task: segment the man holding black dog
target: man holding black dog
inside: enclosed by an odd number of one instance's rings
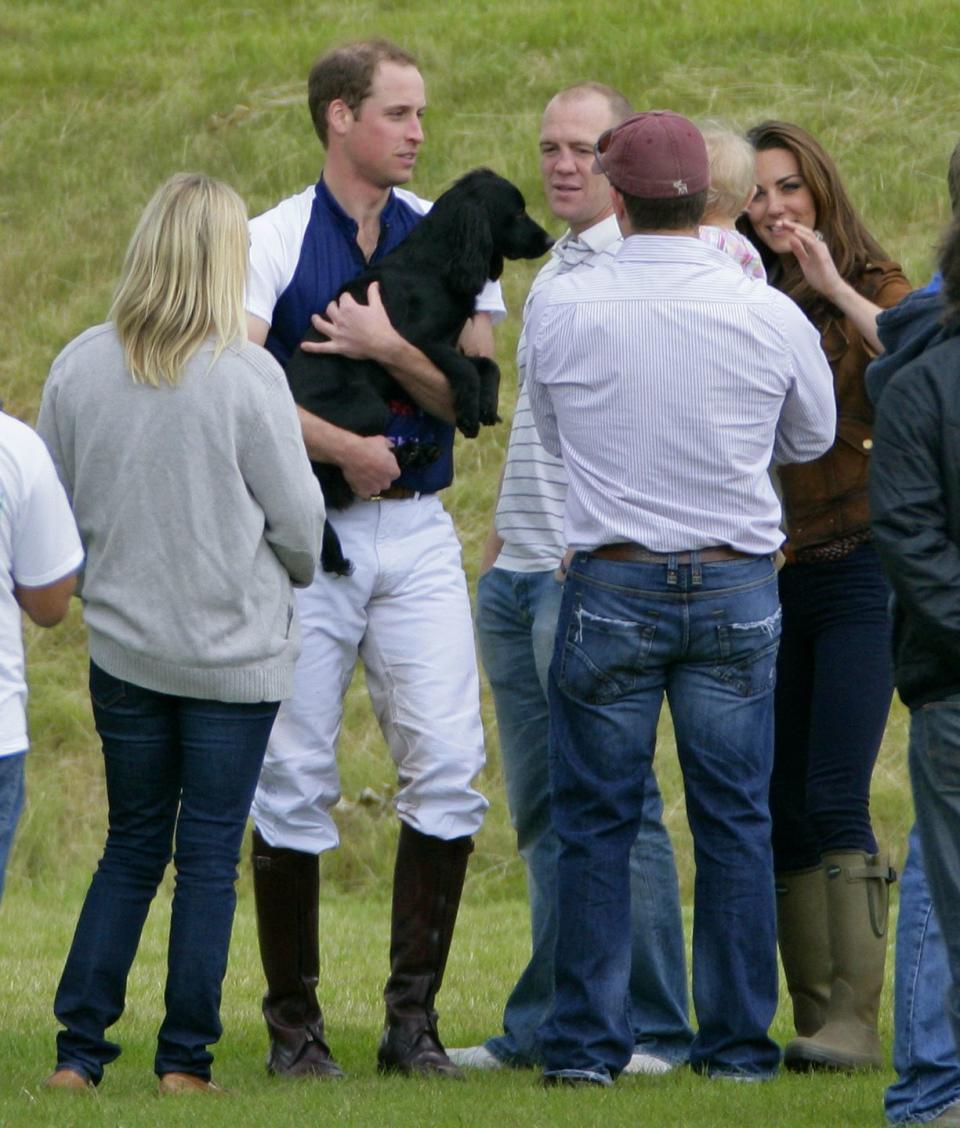
[[[319,854],[339,844],[330,810],[340,795],[335,756],[345,694],[358,656],[362,659],[372,702],[401,781],[395,803],[401,820],[395,875],[385,1029],[377,1055],[381,1071],[456,1077],[439,1037],[434,1007],[455,924],[468,856],[488,803],[471,783],[485,760],[470,608],[457,535],[437,493],[452,481],[453,413],[450,390],[442,374],[392,328],[374,284],[365,306],[348,297],[331,304],[342,284],[388,253],[411,231],[429,205],[398,186],[410,180],[423,137],[424,84],[413,56],[390,42],[375,39],[330,51],[314,64],[309,79],[310,114],[326,155],[320,182],[251,222],[251,270],[247,304],[250,336],[284,363],[312,324],[330,339],[304,348],[375,360],[389,370],[406,393],[390,408],[405,420],[405,433],[439,448],[437,461],[401,473],[387,436],[356,436],[300,409],[304,438],[311,459],[339,465],[358,500],[338,515],[337,531],[356,572],[343,578],[319,571],[312,586],[297,594],[304,643],[292,700],[284,703],[274,728],[254,804],[254,879],[260,947],[268,988],[262,1005],[270,1037],[269,1072],[286,1076],[338,1077],[342,1073],[328,1049],[316,991],[319,971],[318,912]],[[481,295],[471,327],[476,353],[492,345],[489,314],[502,315],[498,287]]]
[[[667,110],[634,115],[599,137],[597,164],[606,175],[625,242],[612,265],[560,277],[536,298],[527,323],[527,375],[535,421],[545,449],[563,457],[568,477],[564,530],[572,556],[563,590],[556,647],[549,675],[552,816],[560,842],[555,1008],[541,1030],[547,1083],[609,1085],[630,1061],[634,1041],[623,1005],[630,973],[629,854],[638,830],[664,694],[670,704],[695,851],[693,990],[699,1028],[690,1050],[691,1067],[711,1076],[757,1081],[776,1073],[780,1051],[767,1032],[777,1000],[775,906],[767,794],[772,761],[774,671],[780,623],[774,556],[781,543],[780,508],[768,475],[769,462],[814,459],[834,441],[835,411],[831,377],[816,334],[794,304],[764,283],[747,279],[727,256],[697,239],[709,178],[706,145],[693,123]]]

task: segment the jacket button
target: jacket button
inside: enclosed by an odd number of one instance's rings
[[[873,441],[871,438],[867,438],[862,441],[862,445],[865,450],[872,450],[873,446]]]

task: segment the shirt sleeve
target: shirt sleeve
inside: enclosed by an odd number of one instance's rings
[[[13,537],[12,572],[16,583],[25,587],[45,587],[78,570],[83,561],[83,551],[76,525],[64,490],[47,449],[37,436],[31,445],[33,457],[25,479],[25,493]]]
[[[773,452],[773,461],[778,464],[811,461],[827,451],[833,443],[836,435],[836,405],[832,373],[821,346],[819,334],[795,304],[789,298],[776,294],[788,357],[789,381],[778,424]]]
[[[242,450],[240,468],[246,485],[264,512],[265,522],[264,536],[296,586],[307,586],[313,580],[320,554],[325,511],[323,496],[306,454],[295,404],[281,369],[267,352],[252,344],[247,347],[258,352],[252,363],[261,363],[276,371],[266,387],[266,397],[257,428]]]
[[[500,283],[488,279],[476,300],[475,307],[475,312],[489,313],[493,324],[496,324],[505,319],[507,312]]]
[[[249,268],[245,304],[246,311],[267,323],[271,323],[276,302],[289,284],[293,269],[289,263],[289,250],[282,226],[276,223],[275,209],[251,220],[249,224],[250,240]]]
[[[556,457],[562,456],[558,426],[550,392],[545,380],[549,378],[553,361],[546,354],[546,335],[544,330],[554,312],[547,304],[547,287],[538,293],[531,304],[524,334],[526,363],[524,381],[528,389],[532,414],[541,443],[548,452]]]

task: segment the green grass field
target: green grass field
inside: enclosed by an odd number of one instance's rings
[[[664,107],[745,127],[769,115],[799,121],[831,149],[868,224],[917,283],[929,276],[932,248],[947,217],[944,170],[960,124],[955,112],[960,14],[957,4],[917,0],[908,5],[866,0],[749,5],[720,0],[553,2],[380,2],[243,4],[222,0],[135,5],[118,0],[0,0],[0,313],[5,347],[0,355],[0,393],[9,410],[32,423],[49,363],[70,337],[104,317],[132,224],[155,187],[175,169],[199,169],[231,181],[255,213],[317,178],[321,157],[307,117],[303,84],[312,57],[331,44],[371,34],[390,35],[419,54],[428,89],[427,138],[413,187],[434,196],[466,169],[485,163],[520,183],[537,218],[548,222],[538,185],[536,135],[541,106],[558,87],[587,77],[612,82],[642,107]],[[324,949],[337,1048],[354,1077],[330,1092],[295,1086],[278,1097],[260,1069],[259,981],[247,874],[243,874],[235,948],[225,998],[225,1034],[217,1074],[245,1098],[202,1113],[209,1123],[299,1123],[312,1114],[351,1123],[536,1124],[613,1123],[843,1125],[879,1123],[882,1077],[831,1081],[788,1078],[759,1088],[712,1086],[687,1076],[627,1083],[586,1103],[580,1094],[539,1092],[527,1074],[478,1078],[455,1089],[374,1080],[372,1058],[386,945],[386,896],[393,850],[392,773],[359,676],[350,693],[341,751],[343,848],[325,861]],[[80,1111],[37,1094],[36,1083],[52,1063],[52,995],[88,874],[98,855],[104,820],[101,775],[85,688],[85,636],[77,608],[66,625],[49,634],[28,628],[33,746],[28,765],[29,798],[0,919],[0,1124],[178,1124],[197,1114],[146,1099],[162,976],[162,899],[134,977],[130,1012],[120,1025],[126,1052],[96,1100]],[[444,1030],[453,1044],[493,1031],[526,943],[522,880],[503,799],[493,712],[485,695],[489,761],[481,784],[493,803],[473,861],[443,1002]],[[447,500],[461,532],[471,578],[489,522],[507,431],[505,424],[458,448],[458,478]],[[904,762],[906,715],[895,706],[875,778],[873,804],[879,837],[901,858],[911,816]],[[692,860],[668,717],[663,718],[658,763],[688,903]],[[503,414],[511,408],[517,315],[535,264],[511,264],[503,283],[512,316],[497,334],[505,375]],[[783,1011],[775,1033],[789,1035]]]

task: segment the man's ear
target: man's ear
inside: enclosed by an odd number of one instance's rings
[[[622,234],[627,235],[632,231],[627,214],[623,196],[611,183],[610,188],[610,193],[614,214],[620,228]]]
[[[326,115],[329,134],[335,134],[341,137],[347,133],[354,120],[354,113],[343,99],[332,99],[326,109]]]

